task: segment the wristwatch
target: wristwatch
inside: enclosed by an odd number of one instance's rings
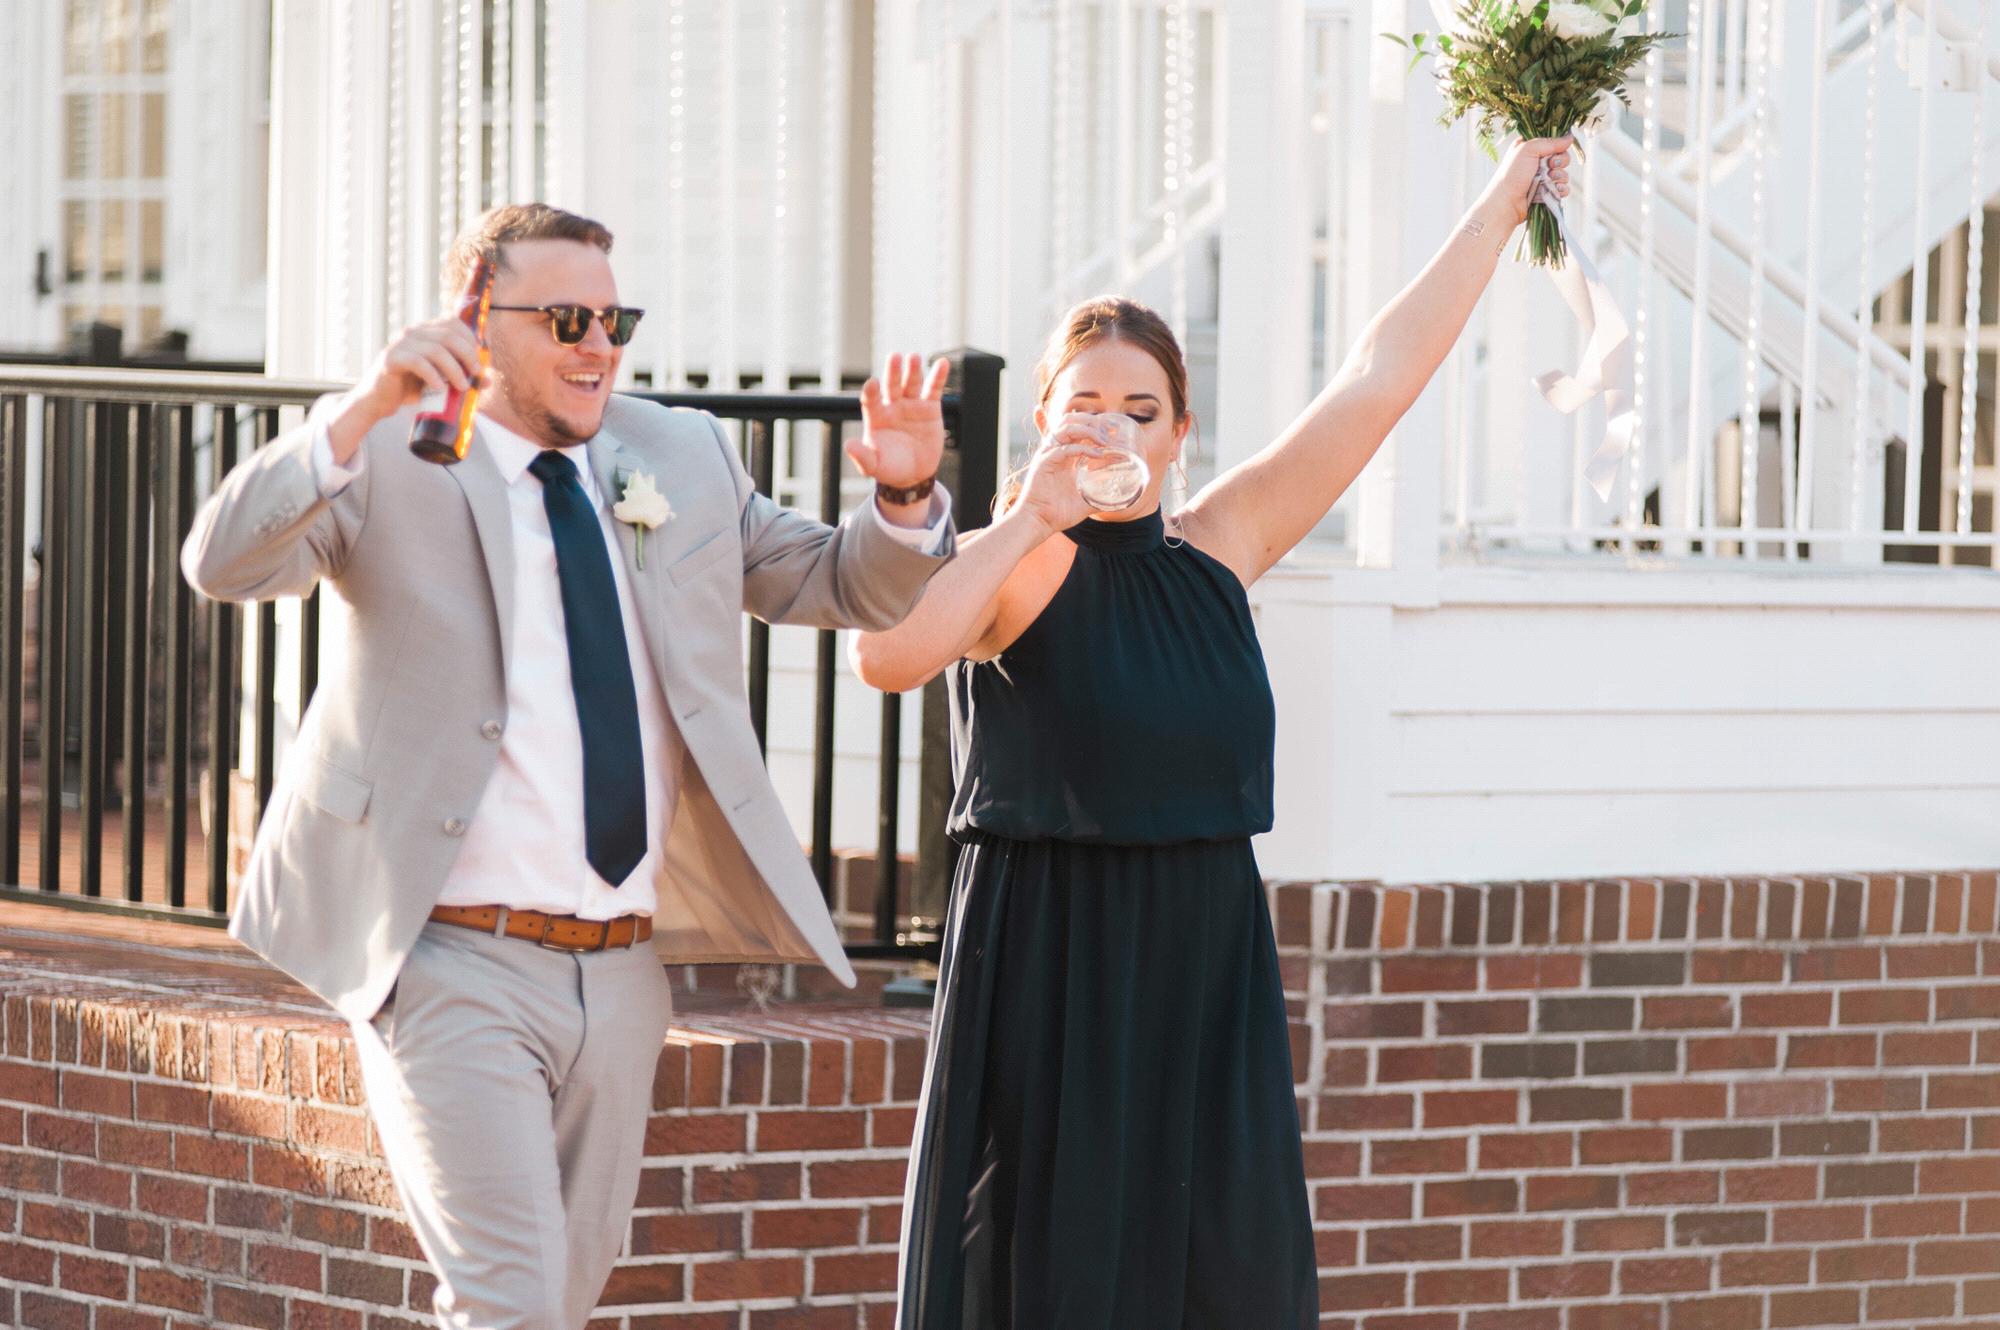
[[[936,486],[936,475],[931,476],[906,487],[893,487],[877,481],[875,492],[878,500],[886,505],[907,505],[929,498]]]

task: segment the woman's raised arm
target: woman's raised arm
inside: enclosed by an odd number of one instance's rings
[[[1568,137],[1516,142],[1470,211],[1419,275],[1381,310],[1362,333],[1331,382],[1273,443],[1211,482],[1188,506],[1185,529],[1204,549],[1231,567],[1247,586],[1268,570],[1318,523],[1370,459],[1393,426],[1415,400],[1457,340],[1492,275],[1508,236],[1526,217],[1538,163],[1548,157],[1551,183],[1565,195]]]

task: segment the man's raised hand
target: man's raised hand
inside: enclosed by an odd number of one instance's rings
[[[864,425],[862,438],[848,442],[846,452],[863,474],[890,488],[904,488],[932,478],[938,470],[945,441],[941,401],[950,362],[939,358],[926,371],[921,354],[890,354],[880,377],[871,377],[860,390]]]

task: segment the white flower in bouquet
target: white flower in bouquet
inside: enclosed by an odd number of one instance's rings
[[[1616,19],[1605,14],[1598,7],[1575,0],[1551,0],[1545,22],[1546,29],[1559,37],[1569,40],[1587,40],[1604,35],[1614,27]]]
[[[1624,108],[1624,103],[1615,92],[1602,93],[1593,107],[1576,123],[1576,130],[1591,135],[1601,133],[1615,126]]]

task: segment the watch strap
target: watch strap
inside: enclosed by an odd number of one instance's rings
[[[909,505],[929,498],[936,487],[936,476],[934,475],[911,485],[900,487],[890,486],[878,481],[875,490],[878,501],[890,505]]]

